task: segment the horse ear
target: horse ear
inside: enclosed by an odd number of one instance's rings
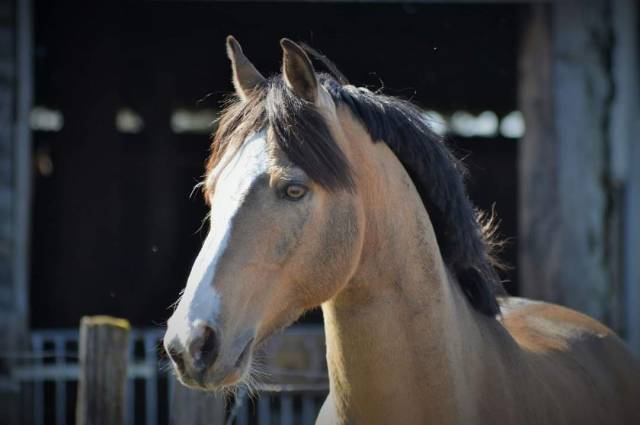
[[[242,49],[239,43],[233,36],[229,35],[226,40],[227,54],[231,62],[233,82],[237,95],[244,100],[247,98],[249,92],[253,90],[259,86],[263,85],[266,80],[262,75],[248,59],[244,54]]]
[[[310,102],[314,102],[317,96],[317,92],[318,84],[313,66],[309,58],[304,50],[299,45],[288,39],[284,38],[280,42],[283,52],[283,74],[286,85],[298,96]]]

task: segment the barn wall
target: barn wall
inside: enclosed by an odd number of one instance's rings
[[[564,304],[604,321],[628,338],[640,325],[629,311],[628,297],[639,286],[637,270],[638,242],[628,239],[636,220],[629,215],[630,194],[637,192],[638,181],[631,174],[633,161],[630,154],[638,143],[631,128],[639,119],[632,103],[637,102],[637,69],[631,69],[637,53],[632,46],[638,30],[629,22],[619,22],[635,17],[635,1],[577,0],[531,6],[525,21],[520,62],[520,107],[527,123],[527,132],[520,147],[520,246],[520,280],[523,295]]]
[[[621,236],[621,276],[623,300],[621,304],[623,333],[636,353],[640,356],[640,166],[640,82],[640,22],[638,2],[631,0],[614,0],[612,14],[615,44],[612,59],[613,70],[617,93],[612,103],[611,137],[617,145],[613,155],[614,169],[618,171],[616,178],[623,184],[622,199]]]
[[[26,250],[29,196],[30,161],[28,157],[30,144],[27,117],[29,106],[28,95],[31,83],[29,69],[24,66],[30,62],[30,54],[26,47],[30,38],[30,15],[29,2],[22,0],[18,2],[3,0],[0,4],[0,336],[0,410],[6,423],[14,423],[18,412],[18,385],[12,378],[12,369],[15,364],[15,354],[24,348],[27,324],[27,289],[26,285],[27,255]]]
[[[13,13],[13,6],[10,2],[4,1],[0,4],[0,312],[4,312],[10,307],[13,296],[11,283],[12,267],[11,249],[13,236],[11,226],[13,215],[12,207],[13,183],[13,165],[12,161],[13,149],[13,133],[15,85],[15,23]]]

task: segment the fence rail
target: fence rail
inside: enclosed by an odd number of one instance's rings
[[[257,395],[240,401],[238,411],[233,423],[238,425],[291,424],[312,424],[329,389],[324,362],[324,342],[321,326],[300,325],[290,329],[274,339],[265,350],[264,357],[270,360],[266,367],[273,379],[258,386]],[[15,369],[13,377],[20,385],[26,404],[22,409],[31,413],[23,422],[35,425],[62,425],[73,424],[79,372],[78,345],[79,333],[77,329],[54,329],[49,330],[36,330],[31,333],[31,352],[13,354],[21,358],[23,365]],[[125,425],[163,425],[171,423],[170,419],[181,407],[176,405],[182,399],[174,394],[177,383],[162,353],[160,342],[165,330],[156,328],[142,329],[133,328],[129,336]],[[199,397],[209,397],[200,393]]]

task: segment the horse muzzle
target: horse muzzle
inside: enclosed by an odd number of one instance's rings
[[[181,382],[190,387],[207,390],[213,390],[238,383],[247,371],[253,350],[254,341],[253,333],[244,337],[234,339],[233,343],[226,347],[222,344],[222,331],[209,324],[200,322],[189,328],[185,335],[173,333],[170,326],[164,338],[164,347],[174,367]]]

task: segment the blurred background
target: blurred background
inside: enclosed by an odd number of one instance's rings
[[[126,422],[150,424],[180,423],[174,382],[161,368],[163,357],[157,355],[157,341],[207,231],[201,225],[207,211],[200,193],[189,194],[202,175],[221,102],[232,89],[224,44],[225,35],[234,34],[252,61],[265,74],[278,72],[281,56],[278,40],[284,36],[310,44],[331,58],[352,83],[414,101],[469,169],[468,190],[478,208],[497,212],[502,236],[510,241],[501,256],[511,268],[502,275],[509,293],[565,304],[598,318],[614,328],[640,354],[640,89],[638,3],[634,0],[501,1],[357,1],[258,2],[172,1],[81,2],[44,0],[0,0],[0,413],[0,423],[73,424],[77,371],[77,326],[82,315],[107,314],[128,319],[133,324]],[[322,321],[320,310],[309,313],[267,348],[274,373],[262,396],[239,409],[237,423],[302,423],[313,417],[326,391]]]

